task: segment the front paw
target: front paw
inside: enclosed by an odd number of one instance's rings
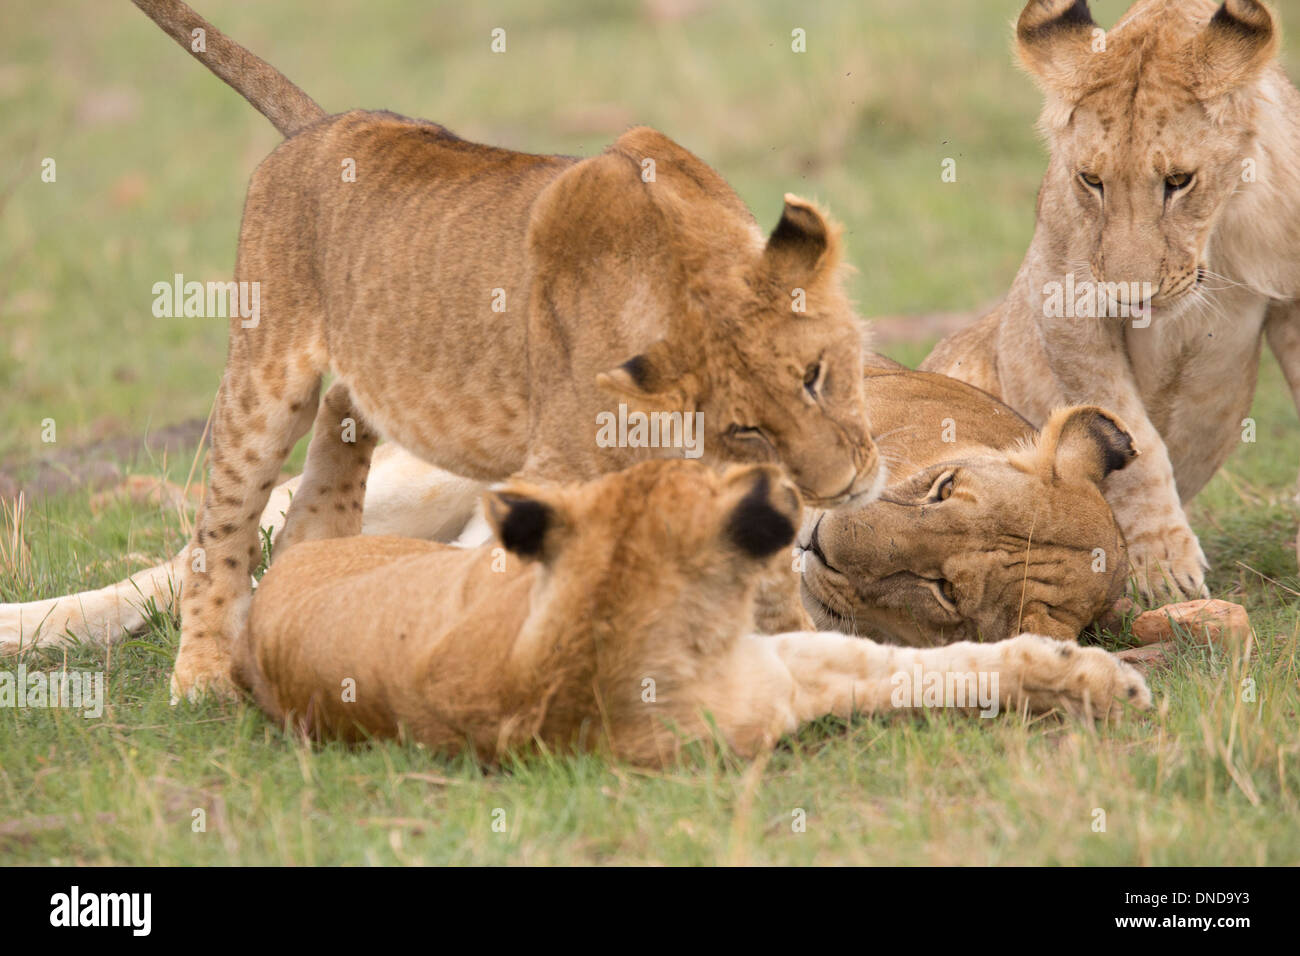
[[[1195,533],[1184,525],[1147,532],[1137,531],[1127,543],[1133,579],[1143,599],[1155,606],[1209,597],[1204,575],[1208,564]]]
[[[1127,703],[1144,710],[1152,706],[1151,694],[1144,678],[1137,669],[1101,648],[1087,647],[1035,634],[1024,634],[1006,641],[1006,666],[1001,676],[1003,696],[1007,703],[1018,707],[1024,703],[1034,713],[1061,710],[1078,717],[1104,719]]]

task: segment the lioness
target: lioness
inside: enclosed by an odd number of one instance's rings
[[[1072,641],[1121,597],[1129,571],[1125,543],[1101,489],[1108,475],[1129,466],[1138,453],[1127,430],[1112,414],[1092,406],[1064,408],[1053,413],[1040,433],[1009,408],[974,387],[934,373],[915,372],[877,356],[867,358],[865,389],[882,457],[890,464],[891,481],[879,498],[863,507],[808,512],[799,543],[806,553],[801,581],[804,604],[818,628],[851,632],[909,644],[930,645],[959,640],[999,640],[1027,631]]]
[[[1146,681],[1131,667],[1105,651],[1027,634],[995,644],[960,643],[922,650],[888,647],[840,634],[816,632],[763,635],[749,633],[758,571],[792,542],[800,515],[799,495],[774,466],[735,466],[722,476],[694,461],[652,461],[576,486],[511,483],[487,496],[487,516],[509,557],[485,547],[470,551],[410,539],[365,536],[300,543],[276,561],[261,583],[236,654],[235,678],[275,720],[296,723],[314,735],[352,740],[403,735],[444,752],[470,747],[481,760],[538,742],[554,750],[607,748],[618,757],[647,765],[672,761],[682,741],[709,736],[713,725],[727,746],[749,757],[814,717],[925,706],[930,685],[954,690],[930,702],[972,713],[1000,708],[1038,712],[1054,709],[1103,718],[1123,702],[1149,707]]]
[[[228,683],[229,647],[246,614],[250,574],[261,561],[257,524],[279,468],[316,413],[320,377],[331,371],[345,387],[334,395],[346,422],[334,439],[354,437],[352,481],[315,484],[311,509],[359,511],[373,439],[379,432],[433,464],[486,481],[519,473],[545,479],[588,478],[651,457],[684,454],[681,448],[612,447],[598,438],[597,413],[648,409],[680,413],[678,429],[696,424],[704,461],[781,461],[809,501],[837,504],[872,491],[879,471],[862,404],[859,328],[840,287],[838,228],[809,203],[788,195],[779,224],[765,241],[749,211],[717,173],[658,131],[634,128],[596,157],[534,156],[467,142],[435,124],[379,111],[329,115],[277,71],[234,43],[178,0],[134,0],[139,8],[272,121],[287,138],[253,173],[240,233],[235,280],[260,285],[260,316],[231,319],[229,356],[212,417],[211,474],[183,587],[183,632],[172,681],[175,694]],[[205,48],[194,52],[191,37],[202,29]]]
[[[1010,291],[996,311],[938,345],[921,367],[977,384],[1039,424],[1060,404],[1098,403],[1123,416],[1143,456],[1106,482],[1106,495],[1124,530],[1142,588],[1176,596],[1205,594],[1205,558],[1182,510],[1240,442],[1252,399],[1263,338],[1266,334],[1300,406],[1300,166],[1300,96],[1275,60],[1280,34],[1269,8],[1254,0],[1141,0],[1104,35],[1081,0],[1033,0],[1022,10],[1015,33],[1020,59],[1046,94],[1040,122],[1052,155],[1040,190],[1035,235]]]
[[[1114,602],[1128,575],[1123,538],[1099,488],[1106,472],[1126,465],[1133,452],[1126,433],[1109,415],[1085,408],[1065,410],[1040,435],[1023,418],[979,389],[933,373],[913,372],[879,355],[867,354],[864,384],[881,454],[889,462],[891,481],[877,500],[861,508],[809,512],[801,538],[804,549],[778,572],[802,587],[803,600],[815,625],[909,644],[935,644],[962,638],[994,641],[1029,631],[1070,640]],[[484,485],[440,470],[388,442],[375,449],[362,511],[307,510],[319,497],[304,474],[275,489],[259,523],[274,536],[276,561],[300,541],[361,533],[479,544],[466,530]],[[189,554],[106,588],[22,605],[0,605],[0,647],[52,645],[69,635],[92,642],[108,642],[145,627],[147,606],[170,607]],[[319,412],[311,449],[308,472],[315,482],[335,486],[355,481],[353,457],[334,439],[346,406],[331,389]]]

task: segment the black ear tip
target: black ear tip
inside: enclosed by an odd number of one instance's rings
[[[644,355],[636,355],[623,363],[621,367],[638,388],[644,388],[648,381],[650,373],[650,362]]]
[[[1038,0],[1025,7],[1019,19],[1017,29],[1022,40],[1030,41],[1042,38],[1058,31],[1065,31],[1083,28],[1094,28],[1096,24],[1092,16],[1087,0],[1076,0],[1068,6],[1062,6],[1061,0]]]
[[[769,483],[767,474],[763,474],[735,508],[728,521],[727,534],[738,549],[754,558],[765,558],[793,542],[796,530],[790,517],[774,508],[769,499]]]
[[[551,509],[541,502],[528,498],[504,498],[508,510],[500,525],[500,539],[507,549],[523,557],[537,557],[541,552],[544,538],[552,517]]]
[[[1268,32],[1271,27],[1271,18],[1266,8],[1262,4],[1248,0],[1235,5],[1236,9],[1230,9],[1229,4],[1225,2],[1221,3],[1211,19],[1211,24],[1232,30],[1248,37],[1261,32]]]
[[[792,203],[787,200],[777,225],[770,236],[769,242],[776,245],[824,245],[827,240],[825,223],[817,213],[806,205]]]
[[[1131,435],[1109,416],[1099,412],[1092,415],[1088,423],[1089,430],[1099,446],[1103,449],[1104,462],[1104,474],[1124,469],[1137,455]]]

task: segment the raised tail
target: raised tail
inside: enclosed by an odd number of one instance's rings
[[[287,138],[326,115],[325,111],[303,91],[272,66],[223,34],[180,0],[133,0],[134,4],[192,55],[241,95],[261,113]],[[194,33],[203,30],[201,45]]]

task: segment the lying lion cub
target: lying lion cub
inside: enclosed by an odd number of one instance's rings
[[[735,466],[722,475],[690,461],[656,461],[579,485],[547,486],[516,482],[486,495],[487,516],[507,555],[489,545],[473,551],[397,537],[358,537],[299,543],[276,562],[258,589],[236,657],[234,677],[275,720],[293,723],[316,736],[349,740],[403,735],[444,752],[470,747],[483,760],[536,741],[554,750],[607,748],[621,758],[650,765],[672,761],[682,741],[711,735],[707,715],[728,747],[751,756],[814,717],[939,704],[971,712],[1060,710],[1104,718],[1125,701],[1147,708],[1151,697],[1141,674],[1107,652],[1028,634],[994,644],[961,643],[933,649],[902,649],[833,633],[750,634],[757,575],[793,539],[800,517],[799,495],[775,466]],[[925,698],[923,686],[949,687],[948,697]],[[991,691],[981,703],[978,685]]]

